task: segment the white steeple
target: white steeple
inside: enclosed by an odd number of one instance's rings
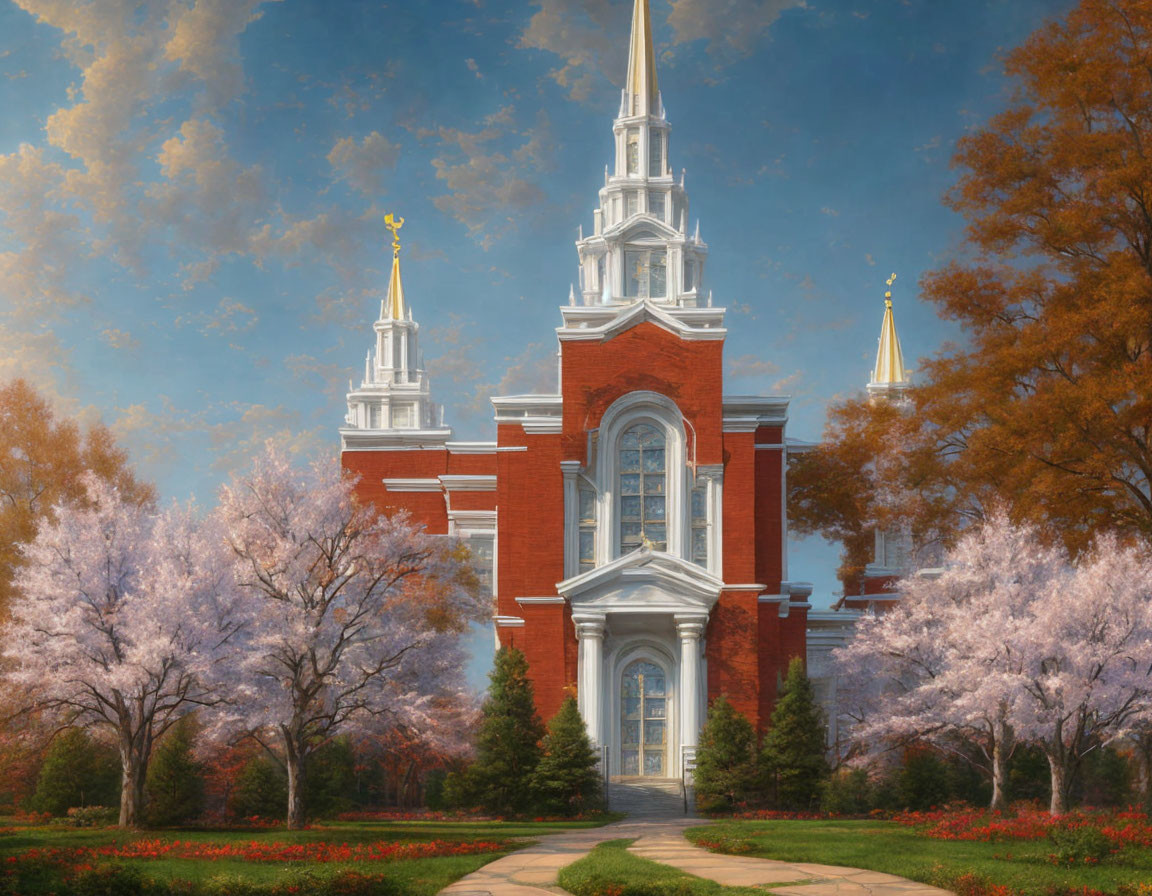
[[[708,250],[698,233],[687,234],[688,200],[681,180],[674,178],[669,160],[670,129],[659,90],[649,0],[635,0],[629,47],[629,59],[619,112],[613,126],[615,142],[614,164],[607,169],[604,186],[599,190],[599,207],[594,210],[592,231],[577,242],[581,270],[579,297],[584,308],[619,308],[646,300],[694,326],[722,328],[722,308],[705,322],[700,315],[679,312],[705,308],[702,275]]]
[[[439,440],[452,434],[442,426],[442,413],[431,400],[428,377],[423,369],[418,343],[419,324],[414,321],[410,307],[406,304],[400,270],[400,245],[398,233],[405,220],[388,213],[385,225],[393,234],[393,261],[387,296],[381,303],[380,316],[373,326],[376,341],[365,359],[364,379],[359,387],[351,388],[347,396],[348,410],[341,433],[345,448],[397,438],[420,441],[424,436]]]

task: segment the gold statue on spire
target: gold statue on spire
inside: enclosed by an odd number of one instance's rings
[[[897,277],[897,273],[892,273],[890,277],[887,279],[886,284],[888,288],[885,294],[885,301],[887,309],[892,307],[892,297],[891,288]]]
[[[398,258],[400,253],[401,245],[398,234],[405,222],[405,218],[399,218],[392,213],[387,213],[385,217],[385,227],[392,233],[393,239],[392,247],[394,251],[394,258]]]
[[[396,216],[392,213],[387,213],[385,217],[385,227],[392,233],[394,258],[386,303],[390,317],[394,320],[405,320],[406,313],[399,261],[401,245],[398,234],[406,219]]]

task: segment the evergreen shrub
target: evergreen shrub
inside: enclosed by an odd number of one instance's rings
[[[600,778],[597,768],[598,760],[587,734],[586,726],[579,712],[576,701],[572,696],[567,696],[550,722],[548,733],[543,740],[542,755],[533,774],[532,785],[536,804],[543,813],[570,816],[601,807]]]
[[[256,816],[267,818],[278,818],[284,815],[287,798],[287,784],[285,772],[274,760],[265,756],[255,756],[245,764],[238,777],[230,799],[228,808],[231,815],[241,818],[250,818]]]
[[[532,777],[540,760],[544,728],[536,712],[533,687],[527,676],[528,665],[523,653],[515,648],[502,647],[497,651],[477,738],[477,757],[468,774],[468,779],[475,787],[474,798],[485,811],[497,815],[515,815],[529,811],[534,801]],[[471,787],[461,788],[461,795],[467,795]]]
[[[700,736],[697,750],[694,780],[697,807],[701,812],[712,813],[732,811],[737,805],[751,801],[756,797],[759,777],[755,733],[750,722],[732,706],[725,696],[721,695],[714,700],[709,708]]]
[[[42,763],[31,805],[34,811],[47,812],[54,816],[64,816],[69,808],[95,805],[119,807],[120,762],[115,749],[90,737],[82,728],[68,728],[59,733],[53,740]]]
[[[177,826],[199,818],[204,808],[204,767],[193,755],[196,729],[194,719],[190,716],[182,719],[168,731],[154,751],[148,769],[145,789],[147,801],[144,812],[149,824],[155,826]]]
[[[826,730],[821,709],[817,702],[801,658],[792,658],[765,737],[760,759],[766,781],[769,798],[775,809],[802,810],[814,808],[819,802],[822,782],[830,772],[826,757]]]

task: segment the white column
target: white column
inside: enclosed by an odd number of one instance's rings
[[[700,695],[703,691],[703,684],[700,680],[700,640],[704,631],[706,619],[698,616],[677,616],[675,620],[680,642],[680,670],[679,711],[681,722],[680,746],[684,752],[694,754],[698,741],[701,722],[699,716]]]
[[[605,628],[605,620],[603,616],[573,617],[579,646],[578,659],[578,707],[585,722],[590,740],[597,747],[603,743],[602,731],[603,683],[603,643]]]

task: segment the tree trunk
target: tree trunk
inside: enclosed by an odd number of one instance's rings
[[[1138,786],[1142,806],[1145,812],[1152,812],[1152,733],[1144,731],[1136,737],[1136,752],[1138,759],[1138,767],[1139,771]]]
[[[287,821],[287,827],[294,830],[303,828],[305,824],[305,813],[303,801],[304,756],[294,743],[289,740],[286,743],[286,761],[288,798]]]
[[[990,807],[993,811],[1003,810],[1006,806],[1007,761],[1009,750],[1002,738],[997,738],[993,746],[992,759],[992,797]]]
[[[990,809],[995,810],[1003,810],[1007,803],[1007,765],[1014,748],[1014,733],[1005,719],[1004,710],[991,727],[992,743],[991,769],[993,790]]]
[[[1049,754],[1047,757],[1050,765],[1051,783],[1050,815],[1059,816],[1067,813],[1068,793],[1070,778],[1066,764],[1063,758]]]
[[[122,744],[120,749],[122,766],[122,782],[119,818],[119,827],[134,829],[139,827],[140,815],[143,805],[145,780],[147,767],[147,758],[131,743],[126,745]]]

